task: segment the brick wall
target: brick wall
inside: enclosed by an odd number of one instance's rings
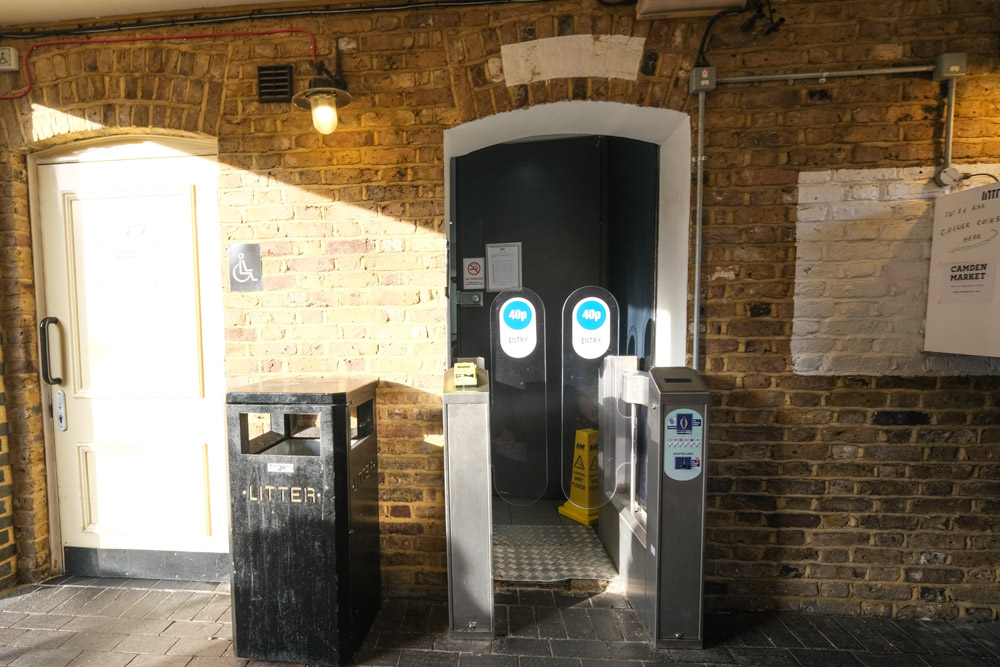
[[[16,582],[17,572],[16,558],[17,554],[17,546],[14,530],[14,485],[12,472],[9,430],[7,415],[7,394],[3,381],[3,376],[6,369],[2,352],[6,346],[2,333],[0,333],[0,590],[8,588]],[[16,170],[10,155],[5,151],[0,151],[0,229],[6,228],[6,223],[14,214],[15,202],[23,197],[22,193],[15,194]]]
[[[992,534],[998,528],[1000,383],[995,377],[941,377],[926,369],[914,377],[881,376],[883,355],[870,347],[857,350],[871,364],[844,357],[854,373],[835,377],[805,376],[791,372],[792,334],[798,291],[796,253],[812,237],[796,237],[797,202],[808,203],[801,189],[835,175],[903,167],[900,186],[912,187],[917,179],[910,170],[939,164],[943,131],[942,86],[925,76],[896,76],[800,83],[730,84],[709,95],[706,275],[706,368],[717,402],[710,454],[709,605],[716,608],[787,609],[833,613],[994,618],[1000,601],[995,583],[998,544]],[[959,162],[996,163],[999,146],[996,18],[983,3],[950,3],[953,14],[925,3],[812,3],[782,5],[791,28],[766,51],[747,47],[749,39],[731,26],[719,32],[711,58],[722,76],[771,72],[776,67],[816,72],[932,61],[938,52],[969,51],[972,75],[958,84],[955,156]],[[845,311],[853,301],[835,292],[849,276],[828,276],[822,308],[840,309],[851,328],[843,338],[854,343],[871,316]],[[926,257],[919,252],[895,264],[901,271],[926,272]],[[871,204],[886,207],[899,202],[888,188],[871,194]],[[858,207],[857,196],[831,194],[825,206]],[[886,179],[860,176],[858,187],[880,188]],[[885,224],[906,225],[907,212],[894,211]],[[832,265],[804,252],[802,259],[828,271]],[[913,315],[923,309],[927,294],[910,299]],[[919,246],[930,241],[926,231],[911,238]],[[871,249],[866,242],[855,256],[861,261]],[[814,217],[797,220],[805,228]]]
[[[35,305],[33,289],[33,273],[28,212],[25,156],[0,148],[0,301],[0,319],[5,407],[0,443],[0,469],[3,473],[0,489],[0,550],[0,583],[13,583],[15,574],[25,581],[33,581],[46,577],[49,569],[48,517],[35,330]],[[13,545],[7,538],[16,542],[16,561]]]
[[[0,102],[0,146],[35,149],[86,136],[139,132],[218,137],[223,240],[262,243],[266,292],[225,295],[226,365],[230,386],[261,378],[346,372],[380,376],[379,417],[384,574],[388,593],[441,595],[445,576],[439,382],[446,354],[442,131],[460,123],[507,110],[572,98],[694,111],[686,80],[706,20],[635,22],[632,8],[608,9],[591,2],[552,3],[353,15],[291,21],[320,35],[319,53],[327,61],[336,39],[354,104],[343,110],[342,128],[326,139],[313,133],[306,114],[255,100],[256,65],[295,62],[299,86],[307,74],[308,45],[296,36],[138,45],[49,47],[34,61],[38,86],[26,101]],[[920,75],[802,83],[726,84],[708,96],[703,368],[713,389],[708,544],[708,604],[714,608],[993,618],[1000,606],[996,577],[1000,500],[1000,380],[983,376],[805,376],[792,372],[797,202],[802,175],[838,170],[915,168],[936,164],[941,150],[941,86]],[[968,51],[970,74],[958,83],[955,159],[959,162],[1000,162],[998,22],[988,1],[925,2],[804,1],[775,3],[788,25],[768,38],[741,33],[738,18],[722,20],[713,33],[708,54],[723,76],[929,63],[942,51]],[[12,433],[21,423],[21,470],[38,471],[37,388],[26,385],[34,375],[30,271],[22,265],[28,244],[24,186],[18,185],[3,276],[21,292],[3,312]],[[644,40],[636,79],[573,77],[506,85],[501,69],[503,46],[568,35],[620,35]],[[14,517],[24,534],[40,534],[45,509],[37,503]],[[26,373],[18,390],[10,381],[15,349]],[[226,25],[227,30],[287,27],[286,21]],[[21,576],[44,571],[27,550]],[[10,76],[0,79],[0,91],[19,87]],[[8,348],[15,333],[25,344]]]

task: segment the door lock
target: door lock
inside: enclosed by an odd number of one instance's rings
[[[459,292],[459,305],[463,307],[482,307],[484,304],[484,293],[481,291],[466,291],[462,292]]]
[[[59,389],[55,393],[55,415],[57,428],[61,431],[66,431],[67,427],[65,405],[65,396],[63,390]]]

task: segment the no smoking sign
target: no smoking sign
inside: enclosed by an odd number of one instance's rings
[[[485,258],[480,257],[476,258],[467,258],[463,260],[463,290],[481,290],[485,289]]]

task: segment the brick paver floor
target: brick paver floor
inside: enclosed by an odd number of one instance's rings
[[[652,650],[634,613],[620,594],[508,588],[497,592],[497,638],[490,640],[455,640],[448,637],[446,608],[443,603],[417,600],[387,600],[355,664],[406,667],[643,667],[662,664],[740,665],[806,667],[963,667],[1000,665],[1000,623],[949,622],[792,614],[707,614],[705,650]],[[63,577],[42,584],[21,587],[0,598],[0,664],[15,667],[263,667],[269,664],[237,658],[233,653],[229,585],[216,583]]]

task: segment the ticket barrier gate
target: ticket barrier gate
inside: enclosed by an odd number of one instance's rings
[[[637,371],[637,358],[611,356],[604,359],[599,384],[601,446],[606,458],[619,464],[603,467],[604,487],[617,489],[612,499],[600,509],[599,536],[620,574],[629,600],[656,648],[703,648],[703,589],[706,476],[705,472],[708,393],[699,375],[689,368],[654,368],[645,373]]]
[[[600,483],[584,501],[574,500],[564,477],[563,488],[571,504],[585,502],[580,511],[599,511],[598,535],[625,583],[625,593],[657,648],[702,648],[702,596],[706,477],[704,473],[708,393],[698,374],[688,368],[657,368],[639,372],[637,356],[616,356],[618,307],[606,289],[590,287],[571,293],[563,310],[562,452],[576,428],[597,426],[601,438],[593,466],[580,460],[580,467],[600,469]],[[480,361],[476,386],[458,384],[454,368],[446,372],[443,391],[446,516],[450,631],[456,637],[493,636],[492,496],[538,499],[545,489],[544,466],[526,465],[530,451],[545,450],[546,388],[543,305],[534,293],[527,289],[498,295],[493,306],[492,386]],[[569,461],[576,467],[575,457],[563,458],[563,471]],[[527,434],[542,433],[541,442]]]

